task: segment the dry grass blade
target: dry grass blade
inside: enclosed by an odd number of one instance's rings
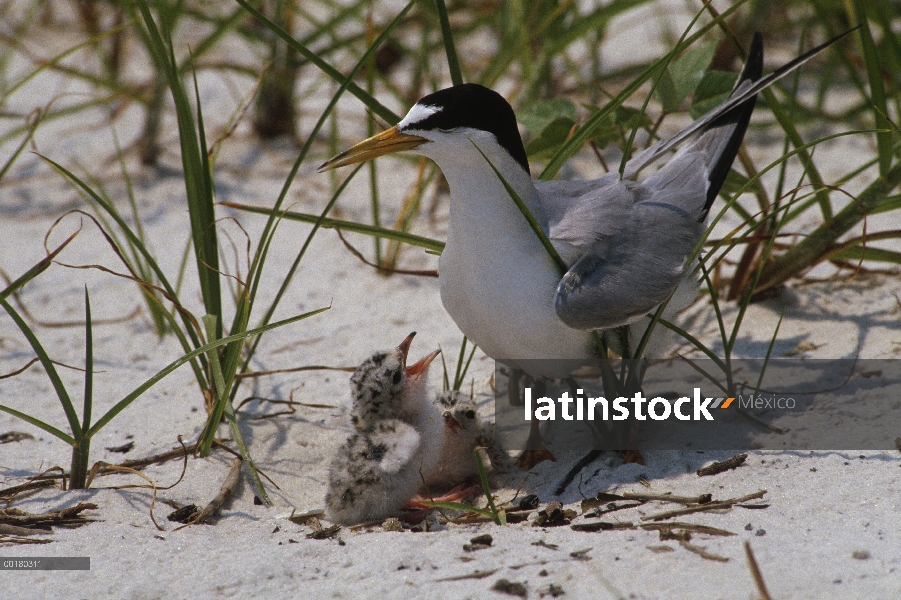
[[[79,228],[61,243],[58,247],[53,250],[47,250],[47,255],[35,265],[14,281],[8,282],[7,287],[0,292],[0,296],[5,298],[19,289],[28,282],[50,267],[53,261],[62,251],[81,231],[81,225]]]
[[[109,489],[145,488],[149,487],[153,490],[149,510],[149,516],[155,527],[160,531],[165,531],[156,520],[153,512],[155,504],[158,488],[154,481],[146,475],[134,469],[112,465],[98,461],[93,466],[88,476],[85,488],[89,488],[93,480],[97,475],[102,467],[108,470],[106,472],[121,472],[135,474],[148,482],[150,486],[138,485],[113,486]],[[181,476],[176,483],[164,489],[169,489],[181,481]]]
[[[236,374],[235,378],[254,378],[271,375],[318,370],[328,370],[352,373],[356,370],[356,367],[336,367],[324,365],[311,365],[307,366],[297,367],[292,368],[256,371],[250,371]]]
[[[31,544],[48,544],[54,541],[50,539],[36,539],[23,536],[16,536],[0,535],[0,544],[22,545]]]
[[[187,455],[196,452],[196,444],[191,444],[187,446],[183,445],[161,453],[144,458],[130,459],[115,465],[103,465],[98,470],[97,475],[102,476],[114,473],[121,472],[117,467],[132,469],[141,469],[152,464],[162,463],[177,458],[183,458],[187,461]],[[9,504],[18,494],[54,486],[58,481],[63,480],[63,490],[68,475],[61,467],[55,467],[36,476],[26,483],[0,490],[0,499],[6,499]],[[46,475],[50,470],[59,470],[60,474]]]
[[[749,542],[747,540],[744,545],[746,555],[752,575],[762,600],[772,600],[765,583],[761,572],[752,550]]]
[[[0,524],[0,536],[5,536],[9,535],[18,536],[45,535],[50,534],[52,530],[46,529],[36,529],[1,523]],[[1,538],[0,541],[4,541]]]
[[[500,569],[491,569],[487,570],[478,570],[468,574],[461,575],[444,578],[435,580],[435,581],[439,582],[458,581],[470,579],[482,579],[490,576],[496,573]]]
[[[711,502],[711,494],[702,494],[698,496],[682,496],[667,494],[639,493],[625,492],[621,495],[623,499],[644,501],[644,502],[655,501],[669,502],[688,505],[703,504]]]
[[[48,511],[44,513],[30,513],[14,508],[0,509],[0,524],[13,526],[28,530],[37,528],[46,533],[53,526],[64,526],[71,527],[86,524],[96,520],[81,516],[81,513],[87,510],[96,510],[99,505],[83,502],[71,507]],[[21,533],[13,535],[26,535]]]
[[[402,274],[433,277],[438,278],[438,273],[437,269],[418,270],[402,269],[394,267],[384,266],[378,263],[371,262],[357,249],[345,239],[340,229],[335,229],[336,233],[343,244],[355,257],[366,265],[374,268],[383,274]],[[388,264],[388,261],[384,261]]]

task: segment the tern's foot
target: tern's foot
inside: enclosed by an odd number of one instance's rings
[[[556,459],[548,449],[543,447],[536,449],[528,449],[523,451],[516,461],[516,465],[520,470],[527,471],[531,469],[545,460],[556,461]]]
[[[421,522],[426,518],[436,509],[422,503],[427,502],[458,502],[470,496],[474,496],[481,492],[481,486],[464,483],[457,486],[440,496],[424,496],[418,494],[408,501],[402,508],[403,511],[399,518],[402,522],[409,524],[416,524]]]
[[[641,452],[637,449],[638,443],[638,427],[637,423],[633,423],[630,430],[629,441],[629,445],[630,449],[627,449],[624,454],[624,464],[628,464],[633,463],[642,465],[646,464]]]
[[[516,461],[516,466],[521,470],[527,471],[545,460],[556,461],[556,459],[553,455],[546,447],[539,430],[539,425],[537,421],[533,421],[531,426],[530,433],[523,452]]]
[[[470,496],[478,495],[482,490],[480,484],[462,483],[439,496],[435,496],[416,494],[403,508],[429,508],[422,502],[458,502]]]
[[[633,450],[626,450],[623,457],[623,464],[628,464],[633,463],[643,465],[647,464],[640,451],[640,450],[635,449]]]

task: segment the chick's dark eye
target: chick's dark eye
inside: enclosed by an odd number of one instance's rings
[[[469,419],[474,419],[475,417],[475,412],[472,410],[468,410],[465,414],[465,416]]]
[[[400,371],[396,371],[393,376],[393,383],[396,384],[400,383],[402,377],[402,373]]]

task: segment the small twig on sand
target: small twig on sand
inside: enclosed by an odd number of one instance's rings
[[[683,540],[679,540],[680,545],[685,549],[697,554],[703,558],[710,560],[721,562],[728,562],[729,558],[706,551],[704,548]]]
[[[478,570],[468,574],[449,577],[435,580],[436,582],[455,581],[470,579],[482,579],[490,576],[497,572],[500,569],[491,569],[487,570]]]
[[[699,477],[715,475],[726,471],[734,469],[744,463],[747,458],[748,454],[738,454],[726,460],[713,463],[712,464],[697,470],[696,472]]]
[[[234,491],[240,479],[241,467],[243,462],[240,457],[236,457],[232,462],[227,476],[221,487],[219,492],[215,498],[190,522],[174,530],[177,531],[191,525],[198,524],[202,524],[222,507]]]
[[[766,490],[760,490],[760,491],[737,498],[692,506],[681,509],[666,511],[652,515],[640,517],[642,521],[661,520],[670,518],[699,512],[723,509],[729,509],[733,506],[749,500],[762,498],[766,494]]]
[[[729,531],[705,525],[683,522],[671,522],[669,523],[659,523],[641,524],[640,527],[645,530],[649,530],[678,529],[695,533],[701,534],[723,536],[733,536],[738,534]]]
[[[680,496],[667,494],[639,493],[625,492],[622,495],[623,499],[644,501],[642,502],[655,501],[669,502],[688,505],[703,504],[711,502],[712,499],[711,494],[708,493],[697,496]]]

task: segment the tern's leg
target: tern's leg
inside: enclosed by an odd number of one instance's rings
[[[512,367],[508,379],[508,399],[511,406],[522,406],[523,402],[519,394],[519,383],[524,371],[520,369]]]
[[[525,448],[516,462],[517,466],[522,470],[528,470],[545,460],[557,461],[553,455],[545,446],[539,428],[540,423],[536,420],[532,420],[531,425],[530,432],[526,442]],[[536,379],[534,383],[535,395],[537,399],[546,395],[546,382]]]

